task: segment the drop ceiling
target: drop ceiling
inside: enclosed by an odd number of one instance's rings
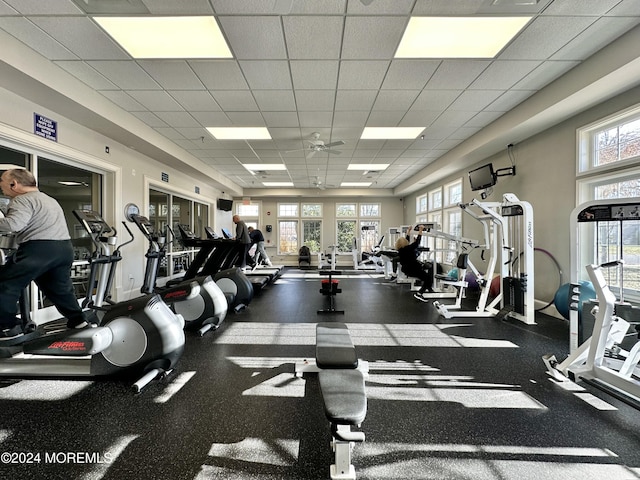
[[[547,92],[596,57],[602,48],[640,28],[640,2],[636,0],[383,0],[134,0],[0,0],[0,39],[4,45],[0,58],[0,85],[74,117],[123,143],[175,167],[198,171],[214,185],[236,194],[282,195],[286,190],[264,188],[263,182],[293,182],[292,192],[338,186],[343,182],[370,182],[372,186],[358,190],[361,195],[402,195],[415,191],[447,171],[448,158],[460,158],[459,169],[562,119],[560,115],[546,115],[553,105],[535,107],[529,115],[540,120],[524,129],[530,99]],[[92,15],[214,15],[233,55],[233,59],[134,60],[97,25]],[[528,25],[493,59],[394,59],[394,54],[411,16],[500,16],[531,15]],[[267,127],[272,140],[216,140],[206,127]],[[360,140],[364,127],[418,127],[425,127],[415,140]],[[598,78],[563,92],[565,98],[591,86],[590,99],[608,98],[630,83],[607,90],[612,81],[594,88]],[[39,68],[33,73],[5,48],[12,41],[14,53],[25,46],[31,49]],[[326,143],[345,142],[330,149],[341,153],[310,152],[308,141],[317,136]],[[285,171],[248,171],[244,163],[285,163]],[[386,170],[360,171],[348,170],[349,163],[390,164]],[[70,99],[63,78],[72,78],[77,94]],[[520,109],[522,120],[511,125],[503,119]],[[576,102],[561,115],[567,116],[589,105]],[[623,62],[632,64],[640,55],[638,47]],[[483,139],[483,131],[500,130],[488,139]]]

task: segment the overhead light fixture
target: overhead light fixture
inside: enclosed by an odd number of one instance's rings
[[[529,21],[531,17],[527,16],[511,17],[412,17],[409,22],[396,52],[395,58],[493,58],[515,37]]]
[[[293,182],[262,182],[263,185],[267,187],[292,187],[294,186]]]
[[[258,171],[277,171],[286,170],[286,165],[282,164],[242,164],[246,169],[253,172]]]
[[[343,182],[339,185],[342,187],[369,187],[371,184],[371,182]]]
[[[92,17],[96,22],[119,44],[134,58],[148,59],[153,58],[231,58],[233,57],[214,16],[188,16],[180,17],[158,16],[140,16],[138,17]]]
[[[425,127],[365,127],[360,138],[363,139],[415,139],[423,131]]]
[[[207,129],[213,137],[219,140],[253,140],[266,139],[270,141],[271,137],[267,128],[265,127],[207,127]]]
[[[390,164],[349,164],[346,170],[354,170],[371,171],[375,171],[384,170],[388,168]]]

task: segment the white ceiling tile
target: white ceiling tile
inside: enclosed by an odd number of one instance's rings
[[[235,60],[190,60],[189,65],[207,89],[214,90],[245,90],[249,88],[240,68]]]
[[[56,64],[95,90],[117,89],[115,85],[94,69],[82,61],[57,61]]]
[[[15,15],[19,13],[17,10],[11,7],[6,3],[2,0],[0,0],[0,15]]]
[[[290,59],[338,59],[340,55],[342,33],[344,21],[343,17],[303,16],[285,16],[283,20],[287,45],[287,51]]]
[[[262,115],[258,112],[227,112],[227,115],[231,121],[233,125],[238,126],[264,126],[264,120]]]
[[[153,129],[160,133],[167,138],[176,142],[177,143],[183,141],[185,142],[179,144],[187,146],[192,146],[191,142],[186,140],[182,135],[173,128],[167,127],[159,127]]]
[[[637,17],[640,10],[640,0],[621,0],[617,5],[607,12],[607,15],[633,16]]]
[[[371,127],[393,127],[398,126],[402,119],[404,118],[406,111],[381,110],[372,112],[367,119],[366,126]]]
[[[354,89],[352,90],[373,89],[379,89],[387,72],[389,65],[389,61],[368,61],[341,61],[340,66],[338,88],[343,90]]]
[[[0,28],[12,35],[22,42],[28,44],[42,55],[51,60],[74,60],[79,58],[76,55],[43,31],[25,18],[19,17],[0,17]]]
[[[260,110],[264,112],[267,111],[274,112],[278,111],[289,112],[295,112],[296,108],[296,100],[293,93],[289,90],[253,90],[253,94],[256,102]]]
[[[249,85],[253,89],[266,90],[271,89],[278,90],[291,89],[291,74],[288,62],[284,61],[243,61],[239,63],[243,73]]]
[[[220,127],[231,126],[231,122],[228,117],[224,112],[192,112],[192,116],[202,125],[206,127]]]
[[[256,111],[258,108],[251,93],[243,90],[235,91],[234,90],[228,91],[215,90],[211,92],[213,95],[216,101],[224,111]]]
[[[283,31],[278,17],[272,16],[228,16],[219,17],[219,22],[228,42],[234,57],[240,60],[279,59],[287,58]]]
[[[477,13],[486,1],[487,0],[417,0],[412,13],[414,16],[443,15],[471,15]]]
[[[202,90],[206,87],[203,84],[195,74],[186,61],[182,60],[139,60],[138,64],[161,85],[165,89]]]
[[[335,91],[331,90],[295,90],[295,98],[298,111],[333,111],[335,100]]]
[[[596,21],[553,55],[551,57],[552,60],[584,60],[600,49],[602,45],[610,43],[620,36],[640,23],[640,18],[636,17],[605,17]],[[637,4],[640,12],[640,0]]]
[[[157,112],[157,115],[171,127],[198,127],[200,126],[196,120],[187,112]]]
[[[299,120],[301,128],[315,128],[320,127],[332,124],[333,114],[332,112],[299,112]]]
[[[215,101],[213,97],[209,91],[199,90],[169,90],[168,92],[186,111],[219,111],[222,109]]]
[[[398,126],[408,127],[421,126],[427,126],[434,122],[436,119],[442,112],[440,111],[418,110],[409,110],[404,116]]]
[[[489,124],[501,117],[504,113],[502,112],[481,111],[476,115],[468,122],[463,127],[484,127]]]
[[[512,41],[498,57],[502,60],[544,60],[549,58],[563,47],[595,21],[597,17],[539,17],[535,19],[525,28],[523,32]]]
[[[186,1],[168,0],[142,0],[142,1],[151,14],[166,15],[201,15],[214,14],[208,0],[190,0]]]
[[[460,95],[450,106],[449,109],[453,111],[457,110],[470,111],[480,111],[501,95],[505,91],[495,90],[467,90]]]
[[[53,0],[44,2],[40,0],[3,0],[10,6],[23,15],[44,15],[48,14],[63,15],[78,15],[83,13],[74,3],[69,0]]]
[[[262,115],[267,125],[275,127],[295,127],[299,126],[298,114],[295,112],[262,112]]]
[[[353,111],[357,110],[362,111],[370,111],[377,96],[378,92],[377,90],[338,90],[336,95],[335,108],[336,111]]]
[[[443,111],[447,108],[464,92],[460,90],[423,90],[415,102],[408,111],[419,110]]]
[[[397,59],[392,61],[382,85],[382,89],[390,89],[394,90],[405,89],[422,89],[434,73],[440,64],[440,60],[425,60],[403,59]]]
[[[150,111],[161,112],[165,112],[169,111],[173,112],[178,111],[183,111],[183,109],[167,92],[155,90],[150,91],[144,90],[132,90],[126,92],[132,97]]]
[[[102,60],[114,60],[131,58],[119,46],[90,19],[85,17],[44,17],[30,17],[31,21],[74,54],[83,59]]]
[[[425,88],[438,90],[449,89],[462,89],[466,88],[489,66],[491,62],[487,60],[443,60],[435,72],[426,84]]]
[[[335,89],[337,84],[338,65],[338,61],[329,61],[325,60],[317,61],[298,60],[290,62],[293,81],[293,85],[296,90],[303,89]]]
[[[141,111],[133,111],[132,114],[149,126],[153,128],[160,128],[167,127],[167,124],[156,115],[154,113]]]
[[[477,111],[462,111],[449,110],[442,113],[429,127],[454,127],[458,128],[463,126],[472,118],[476,115]]]
[[[535,91],[525,90],[511,90],[506,92],[485,108],[485,111],[491,111],[506,112],[514,108],[523,101],[535,93]]]
[[[361,17],[346,17],[342,54],[342,59],[391,59],[396,51],[407,23],[407,17],[375,17],[363,16]]]
[[[182,127],[178,127],[174,129],[179,133],[185,138],[194,141],[196,149],[202,149],[205,145],[203,141],[199,141],[209,135],[205,128],[194,128]]]
[[[408,110],[421,92],[418,90],[383,90],[379,92],[372,110],[376,111],[381,111]]]
[[[356,111],[352,112],[341,111],[339,112],[335,112],[333,119],[333,124],[338,127],[356,127],[365,125],[368,117],[368,112],[360,112]]]
[[[119,88],[126,90],[132,90],[137,89],[142,90],[161,89],[160,85],[156,82],[135,62],[131,61],[88,61],[87,63],[108,79]]]
[[[493,61],[478,77],[469,87],[471,89],[496,89],[505,90],[511,87],[531,72],[543,62],[537,61],[527,61],[514,60],[510,61]]]
[[[348,1],[348,14],[361,15],[407,15],[410,13],[413,6],[414,0],[375,0],[375,1],[366,5],[358,1]]]
[[[522,90],[536,90],[540,89],[563,74],[567,72],[579,64],[577,61],[546,61],[534,70],[523,79],[512,87],[513,89]]]
[[[106,90],[104,91],[100,91],[101,94],[126,111],[132,112],[135,111],[146,111],[146,107],[141,104],[135,100],[129,95],[125,92],[120,90]]]
[[[553,1],[542,13],[543,16],[552,15],[566,15],[564,16],[590,15],[595,16],[604,14],[621,1],[619,0],[562,0],[562,1]]]

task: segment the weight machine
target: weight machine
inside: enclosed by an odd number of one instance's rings
[[[542,357],[550,375],[558,381],[580,380],[601,389],[640,409],[640,369],[637,365],[640,361],[640,310],[625,300],[625,259],[636,260],[634,234],[640,227],[640,198],[624,199],[586,202],[573,210],[571,218],[571,276],[569,306],[570,334],[570,354],[561,364],[552,353]],[[591,311],[595,318],[591,337],[578,346],[579,332],[585,320],[585,312],[580,316],[580,290],[583,271],[580,265],[586,265],[585,270],[596,292],[597,304]],[[631,283],[638,266],[638,261],[626,268],[633,271],[626,280]],[[633,290],[640,290],[639,285],[634,285]],[[614,292],[618,293],[618,301]]]
[[[461,317],[504,317],[509,316],[528,324],[535,324],[534,294],[533,281],[534,277],[533,210],[528,202],[521,201],[513,194],[503,194],[503,202],[481,202],[475,199],[471,203],[459,205],[463,211],[481,223],[484,235],[485,245],[476,247],[490,251],[485,274],[476,271],[477,282],[480,287],[480,296],[475,310],[471,311],[462,310],[456,305],[446,305],[434,301],[434,305],[444,318]],[[500,275],[499,290],[497,295],[489,302],[489,292],[491,283],[495,274]]]

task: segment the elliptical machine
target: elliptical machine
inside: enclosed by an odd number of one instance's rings
[[[163,258],[166,258],[166,247],[165,238],[157,233],[154,226],[147,217],[137,214],[132,214],[127,218],[137,225],[149,242],[149,246],[145,255],[146,263],[144,281],[140,292],[146,294],[159,293],[164,301],[178,314],[183,316],[187,328],[198,328],[198,334],[202,337],[207,331],[217,329],[225,319],[227,312],[227,301],[225,295],[210,276],[202,276],[180,282],[163,288],[156,286],[158,269]],[[185,285],[197,282],[199,288],[199,294],[182,301],[175,301],[176,292],[180,291]]]
[[[90,236],[97,249],[91,260],[91,270],[88,292],[83,304],[93,310],[99,326],[77,330],[67,329],[58,322],[49,322],[37,327],[31,322],[26,300],[21,301],[21,314],[25,335],[5,343],[0,349],[0,377],[29,378],[100,377],[115,376],[140,378],[132,385],[136,394],[153,380],[167,375],[174,367],[184,350],[184,320],[167,306],[157,294],[149,295],[117,303],[113,302],[105,304],[114,274],[116,263],[121,259],[115,229],[108,226],[98,213],[86,210],[75,210],[74,214]],[[95,284],[95,299],[90,298]]]

